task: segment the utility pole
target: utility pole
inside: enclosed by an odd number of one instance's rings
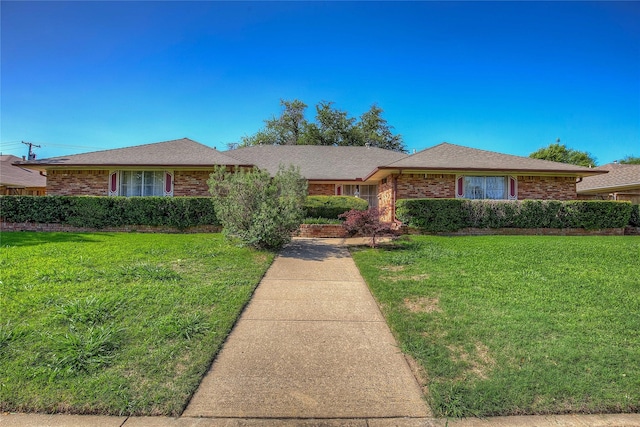
[[[28,156],[27,160],[35,160],[36,156],[32,149],[33,147],[40,148],[42,146],[31,143],[23,141],[22,142],[22,143],[29,146],[29,149]]]

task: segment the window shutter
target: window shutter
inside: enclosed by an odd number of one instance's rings
[[[512,176],[509,176],[508,179],[509,182],[508,197],[509,200],[517,200],[517,181],[516,177]]]
[[[118,196],[119,194],[118,188],[119,186],[119,175],[118,171],[110,171],[109,176],[109,180],[108,195],[111,196]]]
[[[166,196],[173,196],[173,173],[169,171],[164,171],[164,178],[163,195]]]
[[[464,196],[464,177],[462,176],[457,176],[456,179],[456,186],[455,197],[458,198],[463,198]]]
[[[336,185],[335,190],[335,195],[340,196],[342,195],[342,185]]]

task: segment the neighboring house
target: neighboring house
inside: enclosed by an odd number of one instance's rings
[[[577,188],[578,198],[583,199],[626,200],[636,204],[640,204],[640,165],[630,164],[625,164],[611,163],[595,168],[597,170],[607,171],[608,173],[602,175],[588,176],[582,179],[576,186]]]
[[[40,174],[38,170],[28,169],[12,164],[23,159],[12,155],[0,155],[0,195],[31,195],[38,196],[46,194],[46,177]]]
[[[385,219],[394,219],[395,200],[406,198],[461,198],[511,200],[524,199],[544,199],[571,200],[577,198],[576,182],[584,177],[606,173],[606,171],[578,166],[503,154],[443,143],[411,155],[372,147],[302,146],[256,146],[221,152],[186,138],[160,143],[18,163],[22,166],[47,171],[47,192],[52,195],[205,196],[209,194],[206,182],[215,164],[230,167],[257,167],[275,174],[279,166],[295,165],[308,181],[310,195],[355,195],[368,200],[371,206],[377,206],[386,210]]]

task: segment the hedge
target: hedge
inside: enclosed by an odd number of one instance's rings
[[[338,216],[353,209],[358,210],[366,210],[368,207],[368,202],[360,198],[349,196],[308,196],[305,203],[306,218],[317,218],[338,219]]]
[[[636,227],[640,227],[640,205],[637,204],[632,206],[631,218],[628,225]]]
[[[0,196],[0,217],[9,222],[58,223],[99,229],[103,227],[133,225],[166,226],[182,229],[200,225],[219,225],[211,199],[206,197],[130,197],[52,196],[39,197],[33,196]]]
[[[632,224],[638,217],[632,215],[632,211],[637,212],[637,208],[627,202],[605,201],[560,201],[548,200],[501,201],[457,199],[406,199],[397,201],[396,212],[398,219],[409,226],[431,232],[439,232],[456,231],[465,227],[486,228],[574,228],[593,229],[620,228]]]

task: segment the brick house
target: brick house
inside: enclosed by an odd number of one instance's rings
[[[0,195],[33,195],[38,196],[46,194],[46,177],[42,175],[36,170],[24,168],[13,164],[21,160],[19,157],[11,155],[0,155]]]
[[[640,204],[640,165],[632,164],[609,163],[595,169],[609,172],[601,175],[588,176],[576,183],[578,199],[622,200],[629,201],[636,204]]]
[[[396,200],[407,198],[458,198],[514,200],[523,199],[545,199],[568,200],[577,199],[576,182],[585,177],[604,174],[608,171],[480,150],[447,143],[443,143],[411,155],[372,147],[302,146],[262,146],[248,147],[222,152],[183,137],[179,140],[18,163],[24,167],[46,171],[48,195],[155,196],[208,196],[207,180],[215,164],[230,167],[258,167],[274,174],[280,166],[296,165],[309,183],[309,195],[352,195],[366,199],[371,206],[378,206],[386,211],[385,219],[393,220]]]

